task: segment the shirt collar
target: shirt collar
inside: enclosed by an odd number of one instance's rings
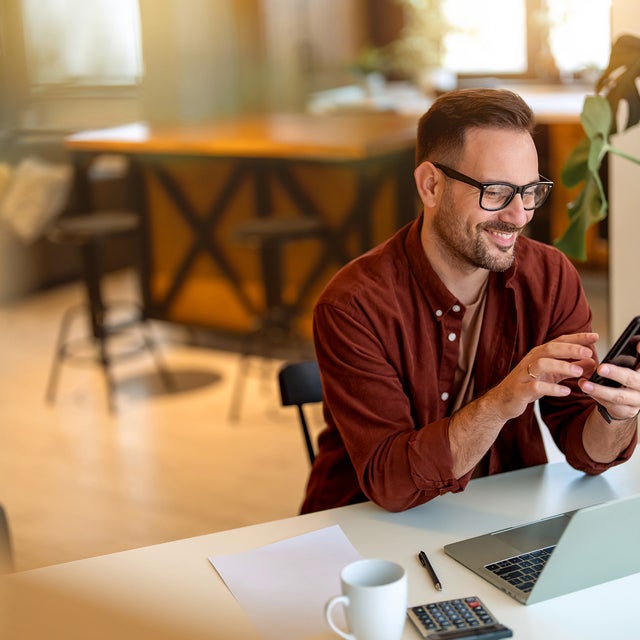
[[[447,288],[434,270],[425,253],[421,240],[421,232],[423,220],[423,212],[410,224],[405,243],[405,249],[412,272],[425,296],[427,303],[437,317],[442,317],[456,306],[465,307]],[[515,249],[515,258],[511,267],[504,272],[490,272],[488,287],[495,287],[498,282],[502,283],[501,287],[512,287],[512,282],[518,272],[518,238]]]

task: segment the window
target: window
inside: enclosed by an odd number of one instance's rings
[[[603,69],[607,65],[610,48],[610,16],[611,0],[482,0],[442,0],[443,14],[451,29],[444,39],[444,67],[460,74],[515,75],[534,77],[568,77],[593,69]]]
[[[525,73],[527,68],[526,9],[524,0],[484,0],[480,3],[475,0],[443,0],[444,19],[452,28],[444,39],[444,54],[443,67],[459,73],[482,74],[493,72],[518,74]]]
[[[592,69],[603,69],[607,67],[611,45],[611,0],[546,0],[549,23],[549,44],[556,63],[561,74]]]
[[[139,83],[143,70],[141,50],[140,19],[137,0],[22,0],[24,37],[29,85],[133,85]]]

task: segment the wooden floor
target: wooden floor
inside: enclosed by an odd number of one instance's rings
[[[184,333],[157,323],[153,325],[167,366],[175,380],[178,390],[168,394],[157,375],[152,359],[144,354],[115,365],[118,412],[111,416],[107,410],[104,381],[97,367],[74,363],[63,366],[55,405],[46,405],[44,395],[56,335],[63,310],[81,299],[78,285],[69,285],[34,296],[17,304],[0,306],[0,501],[8,513],[13,537],[16,569],[23,570],[295,515],[301,502],[309,466],[294,408],[280,408],[275,379],[278,362],[252,359],[238,422],[228,421],[231,391],[239,361],[236,353],[187,346]],[[132,290],[129,274],[119,273],[109,279],[112,296]],[[311,415],[319,428],[320,410]]]
[[[82,297],[78,284],[70,284],[0,308],[0,499],[8,513],[13,537],[16,569],[23,570],[296,515],[309,471],[294,409],[280,407],[275,381],[278,362],[254,361],[246,383],[241,419],[236,423],[228,421],[230,396],[239,357],[225,350],[188,346],[183,331],[157,324],[155,328],[166,363],[178,383],[175,393],[164,390],[147,355],[116,365],[118,413],[108,413],[103,379],[95,367],[69,364],[64,367],[55,404],[51,407],[43,401],[55,337],[63,311]],[[585,274],[585,283],[595,314],[594,325],[606,343],[606,274]],[[120,296],[133,291],[130,275],[125,272],[109,277],[109,291]],[[312,416],[315,430],[322,426],[319,406]]]

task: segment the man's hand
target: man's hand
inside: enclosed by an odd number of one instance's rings
[[[637,430],[637,416],[640,409],[640,372],[630,368],[622,367],[608,363],[599,364],[597,371],[600,375],[620,383],[620,387],[611,387],[594,383],[586,379],[580,379],[579,385],[583,392],[591,397],[604,408],[607,419],[595,408],[585,424],[583,435],[583,443],[586,451],[595,462],[611,463],[629,446]],[[640,354],[640,344],[636,347]]]
[[[552,396],[559,397],[569,395],[570,388],[561,384],[563,380],[591,375],[595,368],[596,362],[594,346],[598,339],[598,333],[581,333],[562,336],[532,349],[512,371],[489,393],[495,396],[496,412],[505,422],[522,414],[528,405],[544,396]]]
[[[501,382],[479,398],[465,406],[452,416],[449,435],[456,477],[460,478],[477,464],[496,439],[501,429],[508,420],[520,416],[531,403],[544,396],[565,396],[571,393],[570,387],[560,384],[563,380],[591,375],[596,365],[595,350],[594,346],[598,339],[598,333],[581,333],[563,336],[532,349]]]
[[[640,410],[640,372],[627,367],[622,367],[608,363],[604,363],[598,366],[597,372],[602,376],[610,379],[619,383],[620,387],[611,387],[594,383],[586,379],[580,380],[579,385],[583,392],[590,396],[605,408],[614,420],[627,420],[635,417]],[[637,347],[640,354],[640,342]]]

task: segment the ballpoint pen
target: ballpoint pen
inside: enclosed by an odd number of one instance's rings
[[[442,585],[433,568],[425,552],[421,550],[418,555],[419,560],[421,564],[428,572],[433,582],[434,586],[438,591],[442,591]]]

